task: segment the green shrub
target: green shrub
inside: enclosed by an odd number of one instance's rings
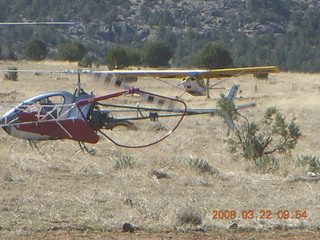
[[[202,218],[200,214],[193,212],[189,210],[183,212],[179,214],[178,215],[178,222],[181,224],[185,224],[198,225],[202,224]]]
[[[10,80],[17,81],[18,79],[18,72],[15,70],[18,70],[18,68],[14,66],[10,67],[8,67],[9,72],[8,70],[8,72],[4,74],[4,79],[6,80]]]
[[[227,142],[229,145],[232,153],[241,152],[245,159],[250,159],[255,160],[267,155],[272,154],[277,152],[282,153],[289,153],[296,145],[301,134],[300,129],[293,118],[290,122],[286,122],[286,118],[274,107],[268,108],[263,118],[258,122],[250,122],[245,116],[240,114],[236,109],[236,107],[232,102],[228,102],[225,96],[221,94],[221,98],[218,102],[218,105],[221,109],[221,116],[230,119],[235,124],[232,135],[229,128],[227,133],[228,137]]]
[[[173,49],[171,47],[167,42],[159,40],[155,40],[157,41],[152,41],[148,42],[143,46],[141,55],[142,63],[146,66],[155,68],[156,67],[166,67],[170,66],[169,62],[174,55]]]
[[[317,157],[306,155],[301,155],[300,157],[299,155],[295,161],[296,165],[299,166],[305,166],[309,165],[310,161],[315,158]]]
[[[309,163],[309,167],[310,171],[315,172],[320,172],[320,159],[316,157],[312,159]]]
[[[92,66],[92,61],[90,57],[89,57],[87,53],[82,59],[82,60],[78,62],[78,66],[81,67],[91,68]]]
[[[268,172],[270,171],[279,169],[279,160],[272,156],[262,156],[262,157],[255,159],[254,160],[255,167],[259,170],[263,172]]]
[[[45,59],[47,52],[47,48],[46,44],[42,41],[38,39],[34,38],[33,38],[26,44],[24,54],[26,58],[31,60],[38,61]]]
[[[300,166],[308,166],[309,170],[313,172],[320,172],[320,159],[318,157],[314,156],[303,155],[299,157],[297,157],[296,162],[297,165]]]
[[[69,43],[60,45],[58,48],[58,52],[59,56],[62,60],[75,61],[81,61],[86,54],[87,54],[87,50],[84,45],[76,41],[72,41]]]
[[[209,43],[202,49],[200,54],[193,61],[192,65],[193,65],[199,68],[210,69],[227,68],[232,66],[233,64],[233,60],[229,52],[223,45],[214,43]]]
[[[116,169],[131,168],[136,164],[133,157],[131,156],[122,156],[116,161],[115,166]]]
[[[221,172],[217,169],[212,167],[208,162],[209,161],[204,160],[200,158],[195,158],[191,157],[186,161],[186,165],[195,169],[201,172],[205,173],[216,174],[218,175]]]
[[[110,49],[107,54],[106,59],[108,64],[108,68],[111,70],[116,69],[123,69],[131,65],[130,58],[128,53],[128,49],[124,46],[117,46],[115,47]]]

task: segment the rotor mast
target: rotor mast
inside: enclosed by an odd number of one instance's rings
[[[78,97],[79,96],[81,91],[83,90],[81,82],[81,70],[78,70],[77,77],[78,75],[77,81],[75,93],[75,95],[74,93],[75,97]]]

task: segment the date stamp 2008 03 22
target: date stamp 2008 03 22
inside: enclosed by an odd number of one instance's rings
[[[294,210],[296,211],[283,210],[275,211],[275,212],[268,210],[255,211],[251,210],[244,210],[240,211],[232,210],[216,210],[212,211],[212,219],[234,219],[238,218],[243,219],[307,219],[307,211],[305,210]]]

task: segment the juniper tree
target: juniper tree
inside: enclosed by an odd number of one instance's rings
[[[234,122],[237,128],[231,134],[229,130],[227,142],[230,147],[230,151],[234,153],[240,151],[245,159],[251,159],[255,160],[262,157],[276,152],[285,153],[295,148],[301,133],[299,126],[296,124],[296,120],[294,117],[291,121],[287,122],[285,117],[277,108],[273,107],[268,108],[260,121],[256,122],[251,122],[243,115],[238,112],[234,103],[226,101],[226,96],[222,95],[218,102],[218,106],[222,109],[222,113]]]

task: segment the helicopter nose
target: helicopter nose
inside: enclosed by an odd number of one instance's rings
[[[3,125],[7,124],[17,117],[17,116],[21,111],[18,110],[18,111],[14,108],[12,109],[3,115],[0,119],[0,124]]]

